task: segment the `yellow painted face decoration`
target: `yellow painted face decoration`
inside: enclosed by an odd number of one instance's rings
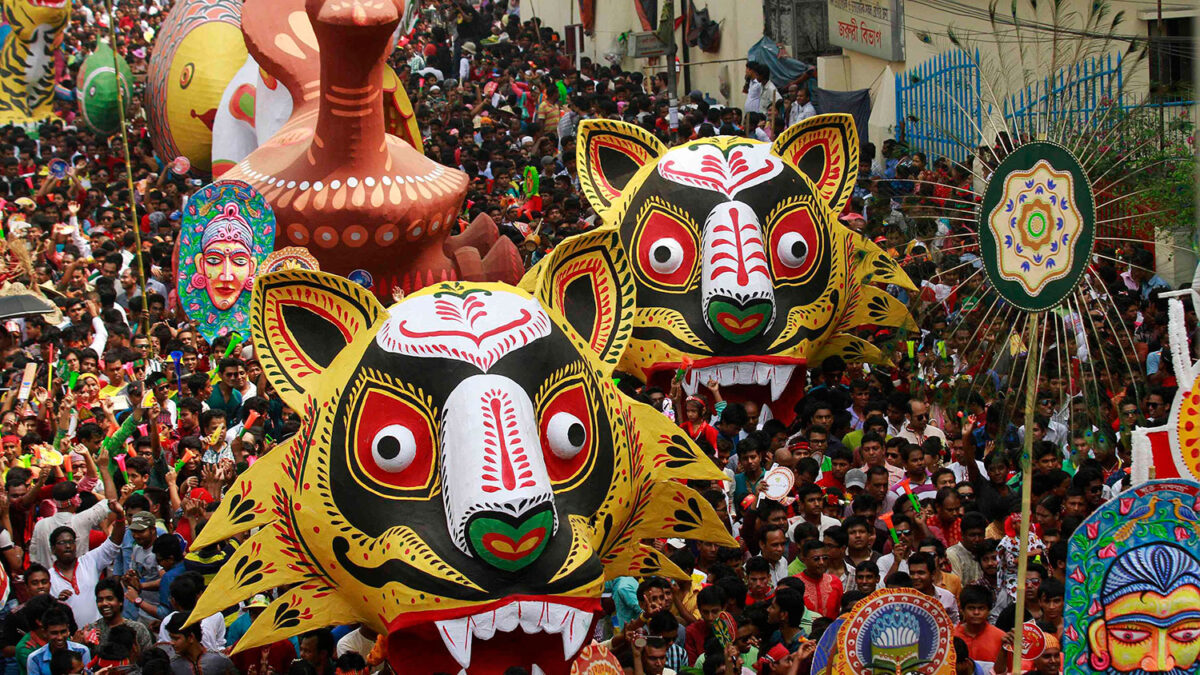
[[[211,162],[212,125],[225,86],[245,61],[245,50],[242,34],[236,26],[222,22],[210,22],[197,27],[182,42],[171,65],[168,81],[167,110],[173,136],[182,155],[188,157],[197,168],[207,171]]]
[[[1200,588],[1191,586],[1177,589],[1164,596],[1151,592],[1143,594],[1137,593],[1126,595],[1104,608],[1104,620],[1095,622],[1088,630],[1095,651],[1105,650],[1110,656],[1112,669],[1121,672],[1171,672],[1176,668],[1181,672],[1190,671],[1200,657]]]
[[[717,380],[728,397],[732,387],[745,387],[740,396],[776,402],[771,411],[786,422],[803,388],[803,378],[792,376],[832,355],[851,361],[881,361],[884,357],[876,347],[852,333],[861,325],[912,327],[906,308],[879,286],[893,284],[912,290],[912,283],[889,256],[836,220],[855,184],[859,140],[849,115],[820,115],[788,129],[772,144],[736,137],[703,138],[669,149],[637,126],[605,120],[587,120],[580,124],[577,162],[582,188],[609,228],[618,233],[637,285],[633,336],[620,369],[661,386],[680,368],[692,368],[682,384],[690,395],[709,380]]]
[[[501,673],[519,653],[528,668],[561,675],[587,639],[605,579],[627,574],[687,577],[642,540],[669,535],[732,544],[726,529],[706,501],[675,478],[721,479],[711,462],[659,412],[624,398],[610,378],[630,333],[632,279],[610,232],[580,236],[556,248],[582,267],[550,277],[595,288],[587,315],[563,316],[546,302],[564,291],[553,281],[528,291],[498,284],[445,283],[426,288],[385,310],[368,291],[340,277],[301,269],[258,275],[251,312],[252,336],[265,373],[286,403],[305,417],[299,433],[242,474],[196,544],[202,546],[260,526],[219,574],[193,614],[197,617],[274,586],[287,587],[237,645],[242,650],[322,626],[361,622],[389,636],[388,655],[398,672]]]
[[[1178,673],[1193,672],[1200,658],[1200,562],[1182,549],[1168,544],[1139,547],[1119,557],[1109,571],[1104,584],[1103,618],[1088,624],[1087,637],[1093,668],[1103,672],[1136,673]]]
[[[211,170],[212,125],[225,87],[246,61],[247,53],[240,25],[241,2],[234,0],[186,0],[173,6],[157,38],[148,73],[146,94],[151,136],[157,154],[168,160],[181,155],[187,157],[195,169],[204,172]]]

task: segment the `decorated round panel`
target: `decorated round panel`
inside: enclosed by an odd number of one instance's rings
[[[283,270],[299,269],[319,271],[320,267],[318,262],[306,247],[290,246],[271,252],[267,257],[263,265],[262,274]]]
[[[1006,301],[1027,311],[1043,311],[1058,305],[1079,283],[1088,266],[1095,240],[1095,206],[1090,184],[1078,159],[1064,148],[1050,142],[1033,142],[1020,147],[1003,160],[988,183],[980,212],[979,231],[981,255],[988,278]]]
[[[157,156],[163,159],[186,155],[200,172],[207,173],[211,167],[212,126],[225,87],[246,60],[247,54],[240,24],[243,3],[238,0],[184,0],[174,4],[158,31],[146,76],[146,96],[147,123]]]
[[[832,621],[818,641],[812,659],[810,675],[826,675],[834,665],[834,652],[841,626],[845,623],[845,618],[840,617]]]
[[[576,659],[571,663],[570,675],[622,675],[623,671],[619,661],[611,651],[599,643],[591,643],[583,648]]]
[[[900,673],[919,673],[925,675],[947,675],[954,672],[953,626],[943,607],[937,599],[909,589],[881,589],[859,602],[839,630],[837,650],[840,658],[833,672],[848,675],[879,675]]]
[[[1178,410],[1176,414],[1177,418],[1177,433],[1179,441],[1179,452],[1182,456],[1185,465],[1194,477],[1200,478],[1200,376],[1192,382],[1189,391],[1180,393],[1177,400]]]

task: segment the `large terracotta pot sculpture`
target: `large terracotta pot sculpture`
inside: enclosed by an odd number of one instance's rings
[[[242,20],[248,51],[268,74],[282,82],[293,98],[293,115],[277,134],[226,173],[222,178],[245,181],[261,192],[274,209],[279,227],[278,246],[305,246],[319,259],[322,269],[360,281],[382,296],[398,285],[407,293],[437,282],[460,279],[516,282],[522,271],[519,255],[511,241],[499,237],[495,224],[483,215],[456,237],[448,236],[458,217],[468,182],[465,174],[432,161],[385,130],[383,95],[385,59],[404,6],[401,0],[251,0],[244,5]]]

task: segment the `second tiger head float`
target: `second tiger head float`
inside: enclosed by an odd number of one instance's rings
[[[849,199],[857,177],[859,141],[850,115],[820,115],[788,128],[772,143],[727,136],[701,138],[669,149],[650,133],[629,123],[586,119],[578,129],[577,162],[582,189],[608,229],[617,234],[634,270],[636,307],[632,337],[619,369],[662,387],[679,368],[691,367],[682,384],[689,394],[713,379],[737,397],[773,402],[773,414],[789,422],[794,402],[803,394],[803,369],[835,354],[849,362],[886,360],[880,350],[856,333],[863,326],[914,327],[905,306],[881,288],[889,283],[911,291],[914,287],[897,263],[873,243],[839,223],[838,216]],[[562,273],[546,268],[537,273]]]

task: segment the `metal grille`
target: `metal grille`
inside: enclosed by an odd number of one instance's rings
[[[814,65],[818,56],[839,52],[838,48],[831,46],[828,37],[827,0],[764,0],[765,34],[780,44],[787,45],[789,56]]]

